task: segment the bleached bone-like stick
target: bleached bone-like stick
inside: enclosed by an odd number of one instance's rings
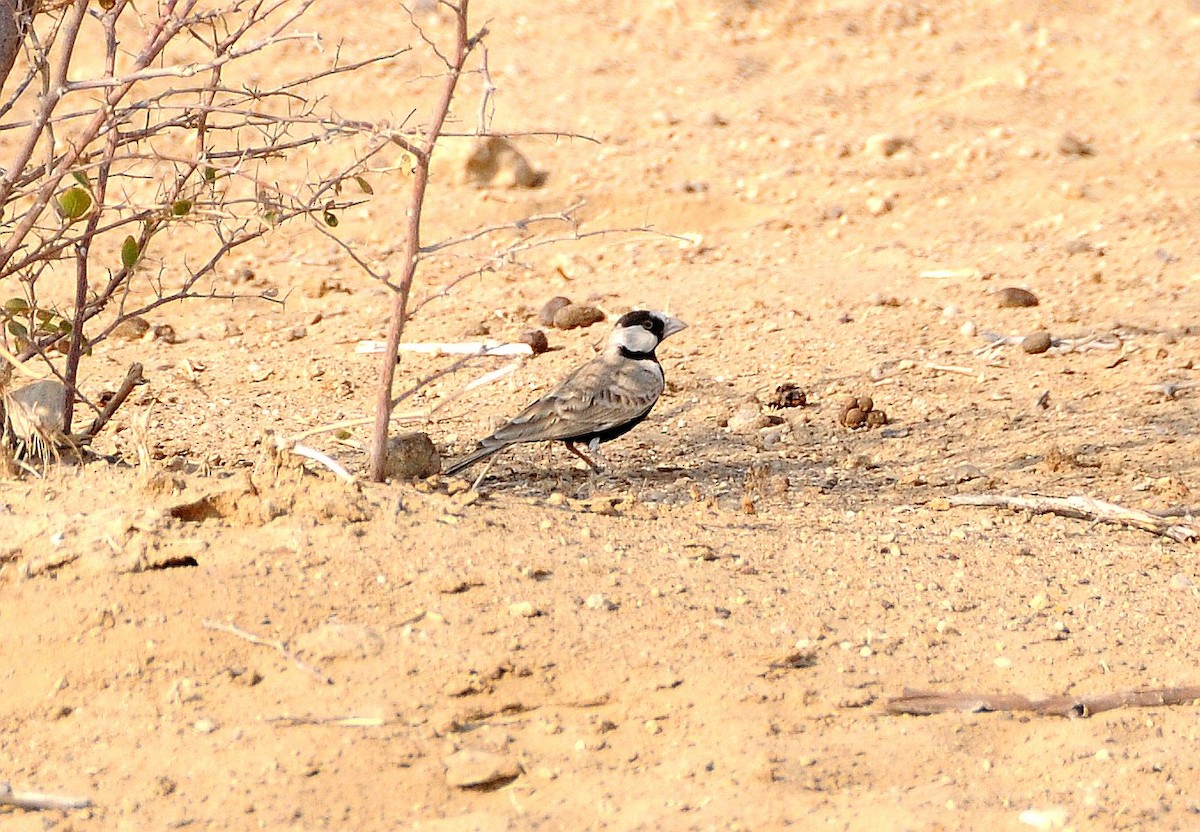
[[[1172,524],[1160,517],[1145,511],[1130,508],[1080,495],[1065,498],[1030,495],[1013,496],[998,494],[960,494],[947,497],[950,506],[995,506],[1044,514],[1048,513],[1066,517],[1137,528],[1181,542],[1190,542],[1200,538],[1200,533],[1188,526]]]
[[[496,341],[485,341],[483,342],[437,343],[402,343],[398,345],[399,351],[439,355],[521,356],[533,355],[533,349],[529,344],[519,343],[503,343]],[[381,353],[385,351],[387,345],[382,341],[364,340],[356,345],[355,352],[360,354]]]
[[[950,712],[977,713],[1003,711],[1025,711],[1043,715],[1081,718],[1122,707],[1156,707],[1191,704],[1200,699],[1200,686],[1117,692],[1084,697],[1072,696],[1054,696],[1038,699],[1017,694],[987,694],[945,693],[906,689],[902,696],[888,700],[884,709],[890,714],[929,715]]]
[[[205,629],[218,630],[228,633],[254,644],[273,648],[299,668],[313,676],[324,684],[330,685],[334,683],[332,678],[326,675],[316,668],[305,663],[287,647],[286,643],[281,640],[272,640],[263,638],[234,625],[206,619],[202,622]]]
[[[343,466],[331,457],[317,450],[297,442],[286,448],[295,454],[312,460],[324,466],[332,472],[340,479],[349,484],[353,485],[356,481],[355,477]]]
[[[0,806],[11,806],[29,811],[52,810],[66,811],[90,807],[92,803],[91,798],[78,798],[38,792],[32,792],[14,791],[8,782],[0,782]]]

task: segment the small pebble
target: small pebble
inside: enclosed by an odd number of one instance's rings
[[[556,314],[562,309],[573,304],[569,298],[562,296],[557,296],[552,298],[544,304],[538,314],[538,319],[541,324],[545,326],[554,326],[555,318]]]
[[[741,404],[726,420],[727,425],[733,432],[747,432],[757,430],[770,425],[771,419],[763,413],[759,404],[753,400]]]
[[[114,328],[111,333],[111,337],[118,339],[132,341],[141,339],[147,332],[150,328],[150,324],[143,318],[138,316],[134,316],[125,319]]]
[[[1091,143],[1070,132],[1066,132],[1060,139],[1058,147],[1060,153],[1069,156],[1083,157],[1095,155],[1095,148]]]
[[[866,154],[880,158],[891,157],[911,144],[911,140],[904,137],[888,134],[875,134],[865,140],[863,149]]]
[[[384,471],[385,478],[395,480],[407,480],[420,479],[437,474],[441,471],[441,458],[432,440],[427,434],[420,432],[412,432],[394,436],[388,439]]]
[[[539,329],[533,329],[522,332],[518,339],[518,342],[528,344],[531,348],[534,355],[539,355],[545,353],[549,348],[549,343],[545,332]]]
[[[1022,350],[1029,354],[1039,354],[1044,353],[1052,346],[1052,338],[1049,332],[1045,331],[1038,331],[1029,334],[1022,340],[1021,345]]]
[[[508,609],[509,614],[514,617],[532,618],[538,616],[538,610],[531,602],[525,601],[511,604]]]
[[[1187,590],[1194,587],[1194,583],[1185,573],[1176,573],[1170,580],[1169,584],[1170,588],[1178,590]]]
[[[586,599],[585,604],[589,609],[597,610],[612,611],[616,609],[617,605],[600,593],[597,593],[590,596]]]
[[[448,785],[463,789],[479,788],[514,780],[522,774],[519,762],[512,756],[485,751],[466,749],[454,753],[445,758],[443,762],[446,768],[445,778]]]
[[[1039,301],[1036,295],[1027,290],[1015,287],[1007,287],[996,292],[997,303],[1000,308],[1020,308],[1035,307],[1039,305]]]
[[[585,328],[605,320],[605,314],[596,307],[579,304],[571,304],[558,310],[554,317],[553,324],[556,328],[567,330],[578,328]]]
[[[866,207],[869,213],[874,216],[878,216],[890,212],[894,207],[894,203],[892,199],[878,196],[873,196],[866,199]]]

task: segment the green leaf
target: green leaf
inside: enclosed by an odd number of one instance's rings
[[[325,211],[323,219],[327,226],[333,228],[338,227],[339,221],[336,215],[330,211]]]
[[[141,251],[137,241],[132,235],[126,237],[121,248],[121,257],[122,265],[127,269],[132,269],[136,264],[140,257]]]
[[[72,220],[80,218],[87,213],[92,204],[92,197],[84,188],[76,186],[68,189],[59,195],[58,201],[61,214],[68,219]]]
[[[72,174],[73,179],[82,187],[90,191],[91,189],[91,183],[86,171],[74,171]]]
[[[4,303],[4,311],[8,314],[17,314],[27,312],[30,308],[28,303],[24,298],[14,297]]]
[[[215,181],[217,177],[217,172],[215,168],[211,167],[205,167],[203,174],[204,182],[211,183]]]
[[[363,176],[359,175],[354,177],[354,180],[363,192],[369,195],[373,195],[374,191],[368,181]]]
[[[63,334],[70,334],[73,330],[73,323],[64,317],[58,324],[57,331]]]
[[[40,323],[44,323],[56,317],[56,313],[49,310],[40,309],[35,311],[35,316]]]
[[[7,326],[9,333],[18,338],[28,338],[28,329],[23,325],[17,321],[13,320],[9,320]]]
[[[192,200],[185,199],[181,199],[174,202],[171,207],[171,214],[178,217],[186,216],[192,210],[193,204]]]

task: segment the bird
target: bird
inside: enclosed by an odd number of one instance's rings
[[[597,473],[601,469],[575,445],[586,443],[593,452],[597,445],[624,435],[647,417],[664,390],[666,377],[654,351],[662,341],[686,328],[685,323],[660,311],[634,310],[619,317],[602,353],[576,369],[548,393],[532,403],[489,436],[480,441],[477,449],[449,465],[443,473],[452,475],[514,444],[543,441],[560,441]]]

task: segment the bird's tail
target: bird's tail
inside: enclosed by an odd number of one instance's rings
[[[482,445],[474,451],[450,464],[442,473],[447,476],[451,476],[490,456],[505,447],[504,445],[492,445],[490,446]]]

